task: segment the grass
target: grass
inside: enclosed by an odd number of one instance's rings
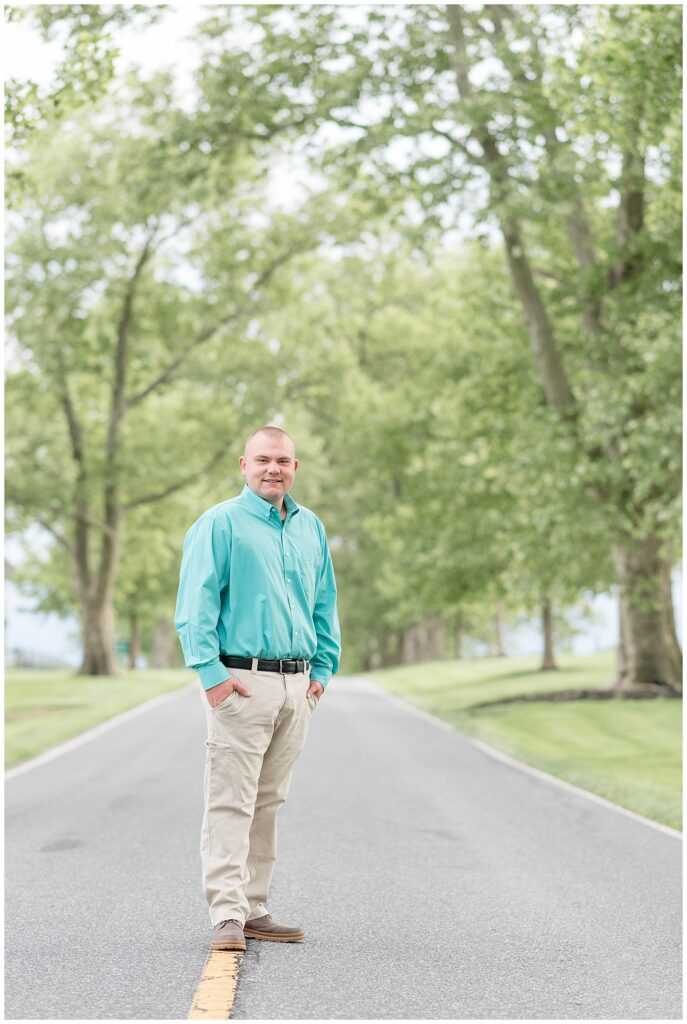
[[[471,710],[475,704],[529,693],[584,688],[606,688],[612,677],[613,655],[602,654],[589,657],[562,656],[558,672],[539,672],[537,658],[488,659],[427,663],[368,673],[370,679],[418,707],[452,724],[457,730],[481,740],[514,757],[653,820],[680,830],[682,818],[681,765],[682,702],[677,700],[611,701],[582,700],[569,702],[505,705]]]
[[[470,710],[475,704],[533,692],[606,687],[612,675],[613,656],[604,654],[591,657],[560,657],[560,671],[541,673],[536,658],[496,659],[426,663],[369,673],[369,678],[418,707],[452,724],[457,730],[484,741],[510,755],[652,819],[681,829],[681,701],[660,699],[644,701],[581,701],[497,706]],[[10,767],[158,695],[178,689],[195,680],[195,673],[185,670],[124,672],[116,678],[78,677],[67,671],[8,670],[5,679],[5,765]]]
[[[43,671],[14,668],[6,673],[5,690],[5,767],[12,766],[152,698],[185,686],[196,678],[195,673],[188,670],[158,670],[126,671],[115,677],[75,676],[72,671]]]

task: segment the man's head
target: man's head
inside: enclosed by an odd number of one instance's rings
[[[243,456],[239,460],[241,471],[249,488],[264,499],[280,508],[284,496],[291,487],[298,465],[293,441],[287,433],[279,428],[269,426],[260,428],[246,442]]]

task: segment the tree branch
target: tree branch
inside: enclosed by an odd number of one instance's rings
[[[525,248],[522,230],[518,219],[501,206],[508,197],[509,186],[506,162],[500,153],[483,114],[470,127],[471,133],[479,143],[485,155],[484,164],[496,189],[495,204],[505,245],[507,258],[514,289],[521,304],[537,371],[549,405],[570,418],[575,418],[576,404],[548,315],[535,281]],[[451,41],[454,49],[453,64],[461,99],[469,99],[473,93],[469,77],[469,60],[463,25],[462,8],[458,5],[448,5],[446,9]]]
[[[153,240],[159,227],[159,221],[155,220],[149,228],[144,245],[128,283],[117,328],[115,355],[115,370],[111,390],[111,403],[105,454],[106,478],[104,489],[104,519],[106,528],[103,532],[96,582],[96,600],[99,606],[104,603],[108,593],[113,590],[116,570],[116,553],[117,529],[120,513],[118,502],[118,491],[119,481],[116,463],[121,427],[126,411],[125,384],[129,358],[128,349],[135,297],[143,270],[150,257]]]
[[[431,127],[434,133],[446,139],[456,148],[460,151],[470,160],[483,166],[483,162],[482,158],[470,152],[464,142],[456,138],[449,132],[440,128],[432,121]]]
[[[117,337],[115,353],[115,372],[111,392],[111,406],[106,449],[106,462],[109,466],[114,460],[118,444],[119,429],[126,409],[125,382],[128,359],[128,344],[135,296],[142,271],[151,254],[151,246],[158,227],[157,221],[149,231],[144,245],[128,283],[117,329]]]
[[[625,251],[618,260],[612,270],[609,285],[613,288],[635,276],[642,267],[642,259],[640,254],[631,252],[633,238],[642,230],[644,224],[645,186],[644,156],[639,142],[642,107],[641,103],[632,123],[632,145],[623,151],[620,181],[620,198],[616,216],[616,238],[620,249]]]
[[[542,84],[545,66],[537,35],[523,17],[521,11],[506,5],[491,10],[501,11],[516,24],[519,31],[529,42],[532,55],[530,65],[535,77],[529,77],[523,72],[520,55],[514,55],[510,49],[506,50],[507,57],[506,66],[513,80],[523,85],[530,91],[536,89],[536,98],[547,119],[538,126],[545,141],[545,148],[551,168],[559,175],[559,154],[571,152],[571,144],[558,138],[555,127],[559,119],[558,113],[552,105]],[[582,275],[580,292],[582,324],[586,330],[597,334],[602,330],[602,305],[600,299],[589,293],[589,282],[597,259],[592,231],[585,210],[584,201],[577,184],[571,175],[567,175],[567,185],[573,191],[572,211],[566,218],[566,222],[570,243]],[[496,20],[500,35],[504,37],[502,21],[497,13]]]
[[[566,286],[566,281],[558,275],[547,269],[539,267],[533,267],[533,272],[537,275],[552,280],[561,286]]]
[[[83,429],[76,412],[69,389],[62,353],[60,346],[55,345],[55,354],[58,370],[57,377],[59,400],[65,414],[70,440],[72,457],[79,467],[83,469],[85,458],[83,443]]]
[[[211,471],[225,457],[227,452],[226,445],[223,445],[212,457],[208,463],[199,471],[189,475],[160,491],[147,494],[128,502],[121,506],[124,511],[143,505],[157,502],[182,489]]]
[[[176,374],[179,369],[188,358],[190,354],[211,338],[223,327],[243,316],[249,307],[249,303],[244,303],[229,313],[213,325],[200,330],[180,355],[169,364],[158,376],[139,392],[129,397],[126,403],[128,408],[134,407],[155,391],[174,380]],[[297,253],[304,250],[301,246],[291,247],[272,261],[262,272],[253,286],[253,290],[263,286],[284,263]]]
[[[41,517],[35,517],[35,521],[54,537],[57,542],[72,556],[75,554],[75,547],[66,539],[62,533]]]

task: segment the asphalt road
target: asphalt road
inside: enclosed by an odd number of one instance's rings
[[[248,942],[232,1016],[239,1019],[548,1019],[681,1019],[681,841],[492,758],[459,735],[406,711],[366,682],[338,678],[314,714],[308,744],[296,768],[288,802],[280,814],[280,856],[271,896],[273,917],[306,927],[306,942],[300,945]],[[198,693],[188,691],[48,763],[8,780],[6,787],[6,1019],[185,1019],[207,955],[210,930],[199,878],[198,837],[201,815],[204,726]]]

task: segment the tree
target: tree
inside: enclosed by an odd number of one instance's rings
[[[618,692],[679,692],[681,658],[674,632],[667,575],[676,551],[679,486],[677,437],[679,326],[679,220],[680,12],[675,6],[568,8],[516,6],[368,8],[353,15],[349,8],[242,8],[256,30],[255,47],[241,59],[227,34],[236,15],[229,9],[213,17],[205,29],[214,46],[223,43],[223,58],[205,71],[204,88],[208,101],[229,84],[238,112],[249,93],[260,102],[259,131],[268,137],[310,134],[319,165],[336,170],[351,194],[358,189],[388,197],[406,188],[406,212],[434,231],[469,213],[477,231],[496,228],[502,236],[512,287],[524,317],[535,374],[553,423],[561,425],[583,453],[575,472],[604,516],[621,590],[623,657],[615,682]],[[217,140],[227,131],[226,123],[210,115],[207,130]],[[344,130],[331,145],[332,125]]]
[[[260,227],[254,221],[256,174],[247,151],[239,146],[214,167],[199,150],[183,146],[185,121],[173,108],[168,76],[128,88],[130,94],[35,136],[29,150],[38,194],[12,224],[8,279],[11,342],[8,382],[7,498],[10,527],[19,530],[32,522],[40,522],[67,556],[81,617],[83,644],[82,674],[101,675],[115,672],[113,605],[124,519],[132,510],[155,504],[227,465],[227,440],[248,415],[271,408],[278,372],[276,361],[252,341],[248,325],[273,278],[289,258],[312,245],[316,234],[306,216],[276,215]]]
[[[380,229],[376,236],[315,261],[303,261],[289,269],[291,301],[262,324],[267,336],[278,339],[294,377],[286,393],[310,415],[309,433],[320,437],[319,458],[325,465],[316,499],[337,546],[334,552],[349,663],[355,666],[445,656],[447,633],[460,615],[463,632],[482,617],[481,606],[506,603],[510,610],[540,610],[546,593],[563,607],[577,599],[582,588],[605,589],[613,578],[603,518],[589,504],[574,474],[579,453],[565,430],[552,424],[533,378],[522,340],[523,331],[499,253],[474,245],[459,254],[414,252],[396,232]]]
[[[22,157],[22,151],[35,134],[57,124],[84,105],[96,103],[105,95],[115,76],[115,60],[119,52],[111,30],[119,26],[129,24],[144,26],[157,22],[163,10],[163,6],[78,4],[64,5],[43,4],[27,6],[5,5],[4,13],[6,24],[27,22],[37,28],[45,41],[63,37],[63,55],[55,71],[53,81],[48,89],[42,89],[34,80],[10,78],[5,82],[5,121],[7,141],[14,151],[14,159],[7,171],[7,197],[9,205],[17,208],[34,187],[28,163]]]

